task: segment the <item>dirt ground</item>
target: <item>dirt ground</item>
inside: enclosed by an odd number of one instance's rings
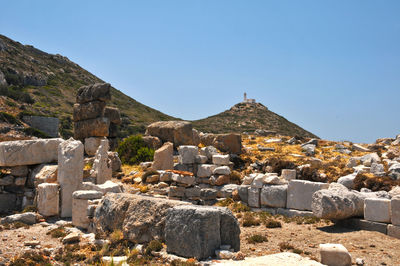
[[[365,265],[400,265],[400,251],[399,247],[400,243],[399,239],[393,238],[378,232],[366,231],[363,230],[357,231],[341,227],[330,223],[320,222],[318,224],[304,225],[299,225],[295,223],[282,223],[282,228],[266,228],[265,225],[246,227],[241,227],[241,251],[247,256],[261,256],[281,252],[279,244],[283,242],[287,242],[295,248],[303,252],[301,255],[320,261],[319,250],[319,244],[326,243],[338,243],[344,245],[351,254],[354,265],[356,258],[364,259]],[[259,234],[267,237],[268,242],[249,244],[247,238],[254,234]]]
[[[400,245],[400,240],[388,236],[377,232],[365,231],[356,231],[338,226],[324,221],[316,224],[305,224],[299,225],[294,222],[286,223],[281,221],[282,228],[266,228],[264,224],[257,226],[245,227],[241,226],[241,251],[247,257],[260,256],[294,250],[281,250],[279,244],[285,241],[304,256],[319,261],[319,244],[324,243],[339,243],[344,245],[348,249],[352,256],[353,264],[358,257],[364,260],[365,265],[400,265],[400,249],[396,248]],[[40,241],[41,248],[58,248],[62,246],[60,239],[54,238],[45,234],[49,231],[49,227],[42,227],[39,223],[28,228],[23,227],[16,229],[0,231],[0,264],[9,262],[13,257],[25,251],[28,247],[24,246],[24,241],[36,240]],[[267,242],[252,244],[248,243],[247,237],[255,234],[259,234],[267,237]]]

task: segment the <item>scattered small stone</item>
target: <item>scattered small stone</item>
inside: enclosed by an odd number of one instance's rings
[[[34,240],[30,240],[32,241],[24,241],[24,246],[36,247],[36,246],[40,245],[40,241]]]
[[[72,232],[74,233],[71,233],[64,237],[62,241],[63,244],[68,244],[78,242],[80,241],[80,234],[76,232]]]

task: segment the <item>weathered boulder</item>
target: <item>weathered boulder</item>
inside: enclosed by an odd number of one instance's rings
[[[199,131],[195,129],[192,130],[193,134],[193,145],[197,146],[199,145],[201,141],[200,140]]]
[[[213,173],[214,169],[218,166],[210,164],[209,164],[199,164],[198,167],[197,176],[202,178],[206,177],[210,177]]]
[[[340,244],[320,244],[319,249],[320,249],[321,261],[322,264],[332,266],[351,266],[352,264],[352,259],[350,254],[344,246]]]
[[[313,193],[317,191],[329,187],[329,184],[318,182],[314,182],[303,180],[291,180],[288,185],[287,198],[287,208],[291,209],[304,210],[312,210],[311,206]]]
[[[0,143],[0,166],[9,166],[30,165],[48,163],[57,161],[57,153],[58,145],[64,141],[58,137],[53,139],[22,140],[18,141],[6,141]]]
[[[84,139],[84,145],[85,153],[90,156],[94,156],[95,155],[97,150],[100,145],[102,139],[103,141],[104,137],[90,137]]]
[[[172,170],[174,167],[173,148],[173,144],[170,142],[165,142],[163,146],[155,151],[154,156],[154,160],[152,166],[153,170]]]
[[[142,138],[146,145],[148,147],[155,150],[159,149],[162,145],[162,144],[161,140],[157,137],[153,136],[143,136]]]
[[[32,187],[37,187],[39,184],[44,183],[53,183],[57,182],[58,169],[58,165],[46,164],[41,164],[32,169],[28,179],[28,186],[34,188]]]
[[[241,154],[242,152],[242,142],[241,135],[239,134],[229,133],[231,134],[220,134],[216,135],[213,141],[213,146],[214,146],[218,149],[223,152],[226,152],[232,154]]]
[[[109,193],[104,196],[95,212],[94,219],[97,228],[101,231],[108,232],[112,232],[118,229],[122,230],[125,239],[140,243],[148,242],[154,239],[164,240],[165,230],[165,222],[167,211],[168,209],[178,205],[189,204],[181,201],[169,200],[124,193]]]
[[[150,124],[147,128],[146,135],[155,136],[162,140],[164,142],[172,142],[176,148],[177,147],[183,145],[193,145],[193,134],[192,125],[190,122],[182,121],[160,121]]]
[[[229,245],[236,251],[240,250],[240,232],[239,223],[230,211],[225,208],[202,206],[196,206],[190,205],[188,206],[177,206],[168,210],[167,215],[165,229],[165,238],[167,246],[167,252],[176,254],[188,258],[193,257],[199,259],[205,259],[214,255],[216,250],[222,245]]]
[[[114,173],[121,172],[122,168],[122,163],[119,157],[117,152],[108,152],[108,157],[110,164],[111,162],[112,173]]]
[[[313,213],[316,217],[326,219],[339,220],[348,218],[356,216],[363,216],[363,207],[364,199],[361,194],[355,191],[349,191],[346,187],[337,185],[335,189],[325,189],[317,191],[313,194],[312,199],[312,205],[311,205]]]
[[[215,168],[213,172],[213,174],[218,175],[230,175],[231,173],[231,171],[229,167],[227,166],[220,166],[216,168]]]
[[[349,189],[353,189],[354,187],[354,181],[357,176],[357,172],[344,176],[340,177],[336,182],[344,186]]]
[[[209,159],[207,160],[212,160],[213,155],[217,155],[218,154],[218,150],[215,147],[211,146],[206,146],[208,147],[204,147],[200,149],[200,154],[205,156]]]
[[[116,125],[120,125],[122,121],[121,118],[119,109],[114,107],[106,107],[104,111],[104,116],[108,118],[110,122],[111,123]]]
[[[80,121],[74,122],[74,138],[82,140],[89,137],[100,137],[107,136],[109,135],[109,131],[110,123],[109,119],[105,117],[99,117],[97,118]]]
[[[389,176],[396,180],[399,180],[400,178],[400,163],[396,163],[392,165],[389,169]]]
[[[9,223],[20,222],[31,225],[36,223],[37,219],[37,217],[36,213],[32,212],[25,212],[27,213],[16,214],[4,217],[5,218],[1,219],[1,224]]]
[[[288,186],[286,185],[265,185],[261,190],[260,196],[260,200],[261,206],[264,206],[278,208],[286,208],[287,194],[287,190]]]
[[[59,214],[59,185],[55,183],[43,183],[39,185],[38,186],[37,207],[39,214],[40,214],[44,216],[55,216]]]
[[[93,102],[89,102],[82,104],[74,104],[73,111],[73,120],[74,122],[91,119],[104,116],[104,114],[106,103],[101,101],[91,101]]]
[[[193,164],[195,163],[195,159],[198,154],[198,149],[196,146],[190,145],[182,145],[178,147],[179,157],[179,162],[182,164]]]
[[[59,145],[58,150],[58,181],[60,185],[61,191],[61,217],[72,217],[72,193],[77,190],[78,190],[82,183],[83,179],[83,171],[84,163],[83,159],[84,153],[84,148],[83,144],[79,141],[78,141],[71,138]]]
[[[111,85],[107,83],[95,83],[95,84],[87,86],[80,87],[78,90],[76,98],[76,102],[81,104],[94,101],[101,101],[106,102],[110,100],[111,100],[111,95],[110,88],[111,90]]]

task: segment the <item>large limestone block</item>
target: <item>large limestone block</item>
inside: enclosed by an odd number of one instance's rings
[[[142,138],[146,145],[148,147],[155,150],[159,149],[162,145],[162,144],[161,140],[157,137],[153,136],[143,136]]]
[[[291,209],[304,210],[312,210],[311,205],[312,201],[312,197],[315,192],[322,189],[328,188],[329,184],[318,182],[314,182],[303,180],[291,180],[288,185],[287,200],[287,208]]]
[[[34,188],[32,187],[37,187],[39,184],[44,183],[53,183],[57,182],[58,169],[58,165],[48,164],[42,164],[37,166],[31,171],[31,172],[28,179],[28,186]]]
[[[38,186],[37,207],[40,214],[44,216],[54,216],[59,215],[59,185],[54,183],[43,183],[39,185]]]
[[[85,190],[92,190],[99,191],[104,195],[110,192],[113,193],[121,193],[123,192],[123,188],[122,184],[115,183],[110,180],[109,180],[102,184],[97,185],[90,182],[83,182],[82,185],[82,189]]]
[[[117,229],[122,230],[125,239],[135,242],[140,243],[150,242],[153,239],[165,240],[165,222],[167,210],[178,205],[189,204],[181,201],[170,200],[123,193],[109,193],[104,196],[95,212],[94,222],[99,229],[104,232],[112,232]]]
[[[312,197],[312,210],[314,215],[319,218],[337,220],[345,219],[358,216],[363,216],[364,204],[364,196],[360,193],[356,191],[350,191],[345,187],[341,185],[337,184],[335,189],[332,188],[320,190],[314,193]]]
[[[241,185],[237,187],[239,196],[241,201],[242,201],[242,202],[247,204],[248,202],[248,190],[250,186],[248,185]]]
[[[106,103],[101,101],[92,101],[94,102],[90,102],[82,104],[74,104],[73,111],[73,120],[74,122],[91,119],[104,116],[104,114]]]
[[[98,191],[84,190],[78,190],[73,193],[72,198],[73,196],[72,211],[72,224],[77,227],[80,228],[87,229],[89,226],[89,219],[87,215],[88,201],[90,200],[99,199],[101,198],[103,194],[102,193]]]
[[[110,123],[109,119],[105,117],[99,117],[97,118],[91,119],[74,122],[74,138],[82,140],[89,137],[102,137],[107,136],[109,135],[109,131]]]
[[[37,164],[48,163],[57,161],[57,152],[58,146],[64,141],[58,137],[53,139],[22,140],[18,141],[6,141],[0,143],[0,167],[8,166],[31,165]]]
[[[198,167],[197,176],[201,178],[208,177],[210,177],[213,173],[214,169],[218,166],[210,164],[209,164],[199,164]]]
[[[83,144],[79,141],[78,141],[71,138],[60,145],[58,151],[58,181],[60,185],[61,189],[61,217],[72,217],[72,193],[80,188],[83,178],[83,172],[84,162],[83,158],[84,152],[84,148]]]
[[[230,163],[230,156],[228,155],[214,154],[216,155],[212,155],[212,160],[213,164],[220,165],[229,165]]]
[[[167,214],[165,230],[165,236],[167,247],[167,252],[176,254],[188,258],[193,257],[199,259],[205,259],[215,254],[215,250],[219,249],[221,245],[229,245],[237,252],[240,247],[240,238],[239,240],[240,230],[239,225],[237,221],[230,211],[222,208],[189,205],[191,206],[179,206],[169,209]]]
[[[287,192],[288,185],[268,185],[264,186],[261,190],[260,199],[261,206],[273,207],[278,208],[286,208]]]
[[[248,192],[248,204],[250,207],[259,208],[260,206],[260,190],[259,188],[249,187]]]
[[[85,153],[90,156],[94,156],[95,155],[97,150],[100,145],[101,141],[105,138],[103,137],[88,137],[90,138],[85,138],[84,143]]]
[[[400,196],[397,196],[391,199],[391,223],[394,225],[399,225],[400,227]]]
[[[183,145],[193,145],[193,134],[192,125],[190,122],[182,121],[161,121],[150,124],[147,128],[146,135],[156,136],[164,142],[172,142],[176,148],[177,147]]]
[[[296,174],[297,174],[295,169],[282,169],[281,178],[288,181],[295,179],[296,179]]]
[[[364,217],[366,220],[378,222],[390,223],[391,219],[390,213],[391,209],[390,204],[391,206],[391,202],[389,199],[373,198],[369,198],[364,201]]]
[[[196,146],[188,145],[181,145],[183,146],[179,146],[178,150],[179,154],[179,163],[184,164],[193,164],[195,163],[195,159],[198,154],[198,149]]]
[[[76,98],[76,102],[81,104],[84,103],[95,101],[101,101],[105,102],[111,100],[111,95],[110,88],[111,90],[111,85],[107,83],[95,83],[95,84],[87,86],[80,87],[78,90]]]
[[[153,170],[169,170],[173,169],[174,165],[173,150],[173,144],[170,142],[166,142],[162,147],[155,151],[154,156],[154,160],[152,166]]]
[[[389,224],[387,227],[387,235],[393,237],[400,239],[400,226]]]
[[[95,158],[91,172],[91,176],[96,177],[96,183],[98,184],[102,184],[106,182],[107,180],[111,180],[112,176],[112,166],[111,161],[108,156],[109,145],[107,139],[103,139],[97,151],[96,152]]]
[[[320,247],[321,262],[322,264],[332,266],[351,266],[352,264],[351,259],[351,255],[350,254],[344,246],[340,244],[320,244],[319,249]]]
[[[213,141],[213,146],[214,146],[218,149],[223,152],[226,152],[232,154],[241,154],[242,150],[242,142],[241,135],[232,133],[230,134],[220,134],[216,135]]]
[[[120,112],[118,108],[112,107],[106,107],[104,112],[104,116],[108,118],[111,121],[109,122],[116,125],[120,125],[122,121],[121,120]]]

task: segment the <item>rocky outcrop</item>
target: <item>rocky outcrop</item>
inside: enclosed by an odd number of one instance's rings
[[[188,204],[180,201],[162,199],[123,193],[118,194],[112,193],[108,193],[101,201],[95,212],[94,221],[97,229],[104,232],[112,232],[117,229],[122,230],[125,239],[139,243],[144,243],[156,239],[164,240],[165,232],[165,222],[168,209],[178,205]]]
[[[0,166],[7,166],[30,165],[48,163],[57,161],[58,154],[57,153],[58,145],[64,141],[61,139],[58,138],[54,139],[44,139],[32,140],[10,141],[0,142]]]
[[[176,148],[181,145],[193,145],[193,134],[192,125],[190,122],[182,121],[161,121],[150,124],[147,128],[146,135],[158,137],[162,142],[172,142]]]

